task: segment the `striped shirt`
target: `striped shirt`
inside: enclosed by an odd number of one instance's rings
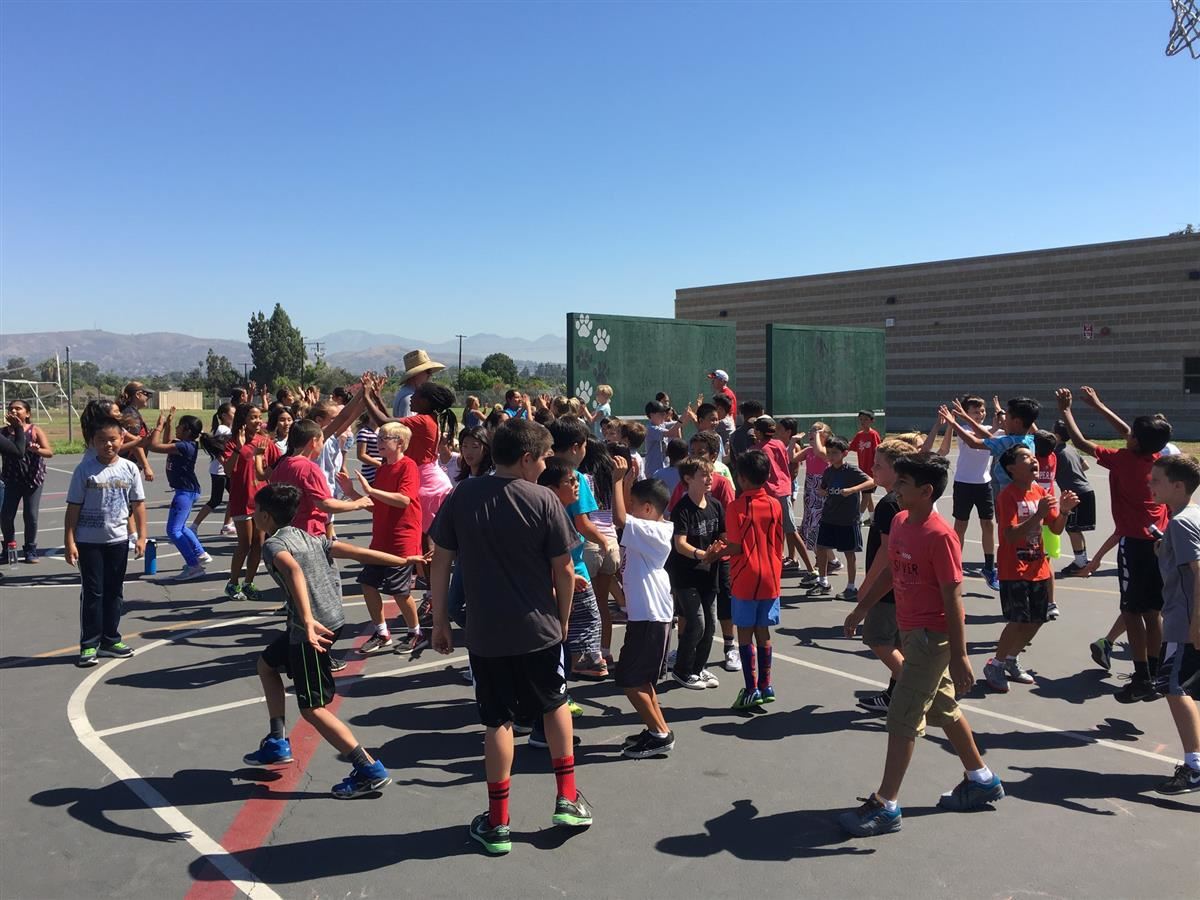
[[[378,447],[377,432],[367,427],[363,427],[357,433],[355,439],[357,445],[366,444],[366,454],[378,459]],[[376,467],[366,463],[361,463],[360,467],[364,477],[370,484],[374,483]]]

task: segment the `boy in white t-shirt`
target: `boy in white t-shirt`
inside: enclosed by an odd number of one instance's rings
[[[999,582],[995,567],[994,495],[992,490],[990,469],[992,454],[988,449],[976,449],[960,440],[952,493],[954,528],[961,544],[965,536],[972,510],[978,511],[984,556],[983,576],[993,590],[999,590]],[[987,411],[986,402],[980,397],[969,396],[963,399],[961,405],[967,416],[983,429]]]
[[[637,759],[666,755],[674,748],[674,733],[668,728],[654,687],[663,669],[674,611],[669,578],[664,567],[671,550],[673,526],[663,518],[670,496],[665,483],[653,478],[637,481],[628,463],[622,457],[614,457],[613,478],[613,519],[615,527],[622,529],[621,542],[626,558],[624,584],[628,620],[623,644],[615,673],[615,682],[623,690],[645,725],[643,732],[625,739],[622,756]]]

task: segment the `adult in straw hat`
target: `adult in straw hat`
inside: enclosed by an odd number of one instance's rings
[[[411,415],[411,398],[418,387],[428,381],[435,372],[445,369],[444,364],[431,360],[426,351],[419,349],[405,353],[404,360],[405,370],[401,377],[401,388],[397,391],[393,403],[392,413],[394,418],[403,418]]]

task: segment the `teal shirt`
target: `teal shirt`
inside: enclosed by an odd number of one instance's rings
[[[568,516],[573,522],[576,515],[582,514],[586,515],[599,509],[588,480],[583,474],[576,470],[575,474],[579,485],[579,497],[577,501],[566,508]],[[575,536],[577,541],[576,545],[570,550],[576,573],[590,582],[590,578],[584,560],[584,540],[582,535],[576,532]]]

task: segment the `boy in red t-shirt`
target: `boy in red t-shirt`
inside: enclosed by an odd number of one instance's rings
[[[1033,685],[1034,677],[1020,666],[1019,655],[1049,618],[1049,606],[1053,603],[1054,581],[1049,558],[1043,545],[1043,526],[1060,535],[1065,527],[1068,513],[1078,505],[1078,496],[1067,490],[1059,501],[1041,485],[1039,477],[1040,465],[1033,452],[1023,445],[1015,445],[1001,454],[1000,463],[1013,481],[998,496],[996,515],[1000,539],[998,561],[1001,605],[1006,624],[998,640],[995,655],[984,667],[984,677],[990,688],[1003,693],[1008,692],[1008,680]]]
[[[350,499],[343,500],[332,498],[325,474],[315,460],[321,453],[327,439],[320,424],[311,419],[303,419],[293,424],[288,434],[288,454],[277,461],[270,475],[271,483],[292,485],[301,492],[300,501],[291,525],[316,537],[326,536],[331,513],[349,512],[371,507],[371,501],[352,491],[345,492]]]
[[[723,555],[730,557],[732,599],[731,603],[732,622],[736,625],[745,686],[739,692],[733,708],[746,709],[775,701],[775,694],[771,680],[772,658],[770,626],[779,625],[783,542],[782,512],[778,499],[765,489],[773,466],[763,450],[755,448],[738,455],[735,461],[740,493],[726,512],[726,548]]]
[[[904,661],[887,713],[888,748],[881,786],[857,809],[841,814],[838,822],[850,835],[869,836],[901,830],[900,788],[914,750],[916,738],[923,735],[926,722],[942,727],[967,772],[961,783],[939,799],[939,807],[952,811],[974,810],[1004,797],[1003,785],[980,757],[971,729],[957,703],[956,693],[966,693],[975,683],[966,649],[960,544],[954,530],[933,507],[944,491],[948,480],[948,460],[926,452],[896,459],[893,490],[901,510],[892,521],[888,551],[892,567],[879,580],[894,591]]]
[[[1103,404],[1093,388],[1081,387],[1084,400],[1105,418],[1126,442],[1126,447],[1118,450],[1098,446],[1084,437],[1073,416],[1071,390],[1062,387],[1056,392],[1061,416],[1077,449],[1096,458],[1098,465],[1108,469],[1113,519],[1119,540],[1118,555],[1120,610],[1124,620],[1134,667],[1134,677],[1114,694],[1117,702],[1128,703],[1156,699],[1159,695],[1153,686],[1157,673],[1162,636],[1163,587],[1156,554],[1154,528],[1161,534],[1167,529],[1168,513],[1166,506],[1155,501],[1149,486],[1151,470],[1155,461],[1170,439],[1172,426],[1161,416],[1139,416],[1130,426]]]
[[[855,451],[857,456],[858,468],[869,474],[873,473],[875,452],[882,440],[880,434],[873,428],[874,414],[871,410],[863,409],[857,415],[859,430],[851,440],[851,449]],[[861,498],[861,511],[864,516],[864,524],[871,524],[869,513],[874,511],[873,488],[869,492],[864,491]]]
[[[378,447],[384,465],[377,468],[372,485],[359,472],[360,487],[374,503],[370,548],[405,557],[422,556],[422,502],[420,497],[421,477],[417,463],[406,452],[413,434],[406,425],[393,421],[380,426],[377,433]],[[370,655],[395,647],[394,652],[414,654],[427,647],[429,642],[420,625],[417,606],[412,596],[415,574],[414,565],[395,567],[363,566],[358,579],[375,632],[359,649],[360,654]],[[408,630],[407,638],[398,645],[393,643],[384,613],[382,597],[384,593],[390,595],[397,604]]]

